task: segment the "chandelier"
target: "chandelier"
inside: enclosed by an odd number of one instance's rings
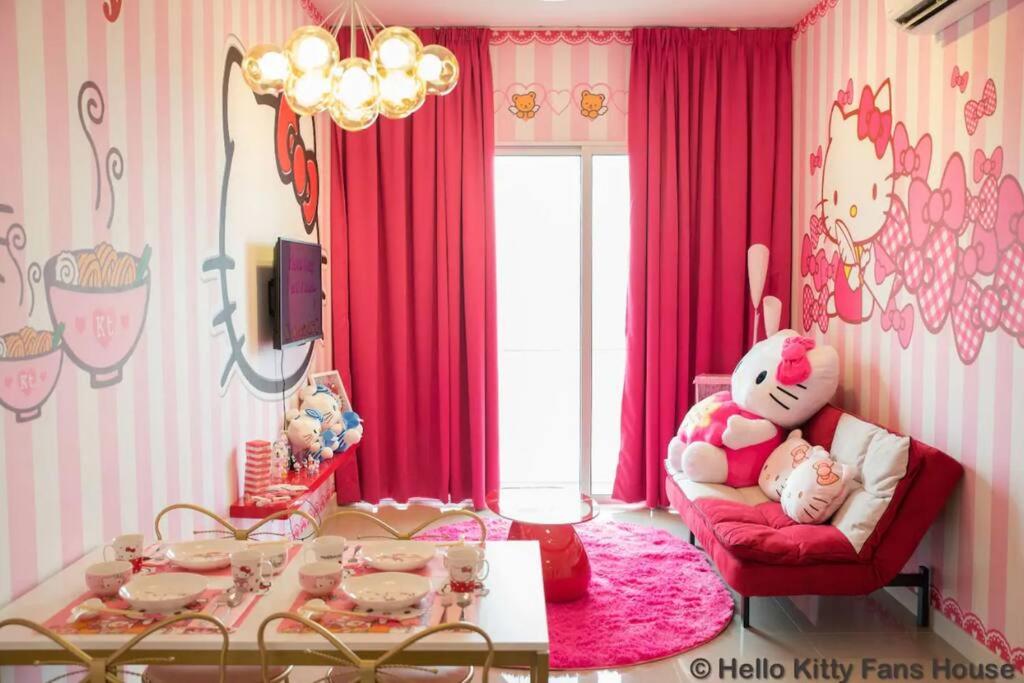
[[[399,26],[385,27],[374,14],[357,0],[347,0],[322,19],[321,25],[300,27],[293,32],[282,47],[271,44],[257,44],[247,52],[242,64],[244,79],[251,89],[260,94],[283,93],[293,111],[301,115],[311,115],[324,111],[328,111],[338,126],[349,131],[359,131],[370,127],[380,115],[392,119],[403,119],[422,107],[427,95],[446,95],[455,87],[459,76],[459,65],[453,53],[441,45],[424,45],[412,30]],[[337,40],[338,33],[348,19],[350,30],[348,56],[342,60]],[[369,48],[369,60],[356,55],[357,34],[361,35]],[[322,26],[340,11],[340,16],[333,34]]]

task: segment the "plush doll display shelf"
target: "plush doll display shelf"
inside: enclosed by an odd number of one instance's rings
[[[698,403],[705,398],[721,391],[728,391],[731,387],[731,374],[710,374],[706,373],[697,375],[694,379],[693,383],[694,387],[694,403]]]

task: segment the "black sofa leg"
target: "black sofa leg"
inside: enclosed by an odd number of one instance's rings
[[[695,545],[695,535],[691,530],[689,533],[689,542],[691,545]]]
[[[917,607],[916,622],[918,627],[925,628],[930,625],[930,600],[931,572],[929,567],[921,565],[918,572],[898,574],[888,585],[893,586],[899,586],[917,588]]]
[[[750,627],[750,598],[747,596],[741,596],[741,607],[742,627],[745,629]]]

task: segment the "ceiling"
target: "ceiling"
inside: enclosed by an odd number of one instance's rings
[[[374,12],[385,23],[413,26],[478,25],[496,27],[598,27],[621,28],[651,25],[750,27],[764,26],[779,27],[792,27],[816,4],[815,0],[362,0],[362,4]],[[313,4],[325,15],[346,0],[313,0]]]

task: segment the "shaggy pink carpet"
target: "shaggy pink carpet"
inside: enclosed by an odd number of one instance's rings
[[[590,558],[592,574],[588,596],[573,602],[547,605],[552,669],[584,669],[622,666],[659,659],[688,650],[711,640],[722,631],[732,618],[734,603],[730,593],[701,552],[683,540],[665,531],[621,522],[595,520],[576,527]],[[436,530],[428,536],[441,539],[473,538],[472,522],[450,525]],[[487,519],[489,541],[507,539],[509,522],[502,519]]]

